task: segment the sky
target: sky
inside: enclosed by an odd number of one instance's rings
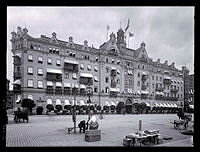
[[[7,7],[7,78],[11,81],[10,85],[10,89],[12,89],[13,75],[13,61],[11,49],[11,44],[10,40],[12,31],[17,31],[17,27],[19,26],[23,29],[25,26],[28,30],[28,34],[37,38],[44,35],[51,37],[53,32],[56,32],[58,39],[68,41],[69,37],[72,36],[75,43],[79,44],[83,44],[85,39],[88,41],[88,45],[97,48],[107,40],[107,34],[109,36],[112,32],[116,34],[120,27],[124,30],[127,25],[129,17],[130,21],[128,32],[135,34],[127,42],[128,47],[132,49],[136,49],[140,47],[141,42],[145,41],[147,54],[147,55],[155,61],[159,58],[162,64],[168,59],[168,65],[175,61],[175,67],[181,70],[181,67],[186,65],[190,71],[190,75],[194,73],[194,7],[123,7],[49,7],[21,7]],[[107,25],[111,26],[107,33]]]

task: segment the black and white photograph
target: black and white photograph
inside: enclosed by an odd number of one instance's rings
[[[6,147],[136,147],[194,147],[193,137],[194,133],[194,93],[194,36],[195,6],[189,6],[62,6],[7,6],[7,18],[6,91]]]

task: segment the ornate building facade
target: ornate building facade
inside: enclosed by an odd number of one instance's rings
[[[184,92],[183,75],[182,70],[177,69],[174,62],[169,65],[167,60],[162,64],[159,59],[156,61],[149,57],[146,49],[146,45],[143,41],[138,49],[134,50],[126,47],[124,31],[120,28],[115,36],[114,32],[110,34],[110,39],[99,47],[99,49],[93,47],[89,47],[86,39],[82,44],[76,44],[71,36],[68,41],[58,40],[54,31],[51,37],[49,37],[42,35],[38,38],[34,38],[28,34],[28,30],[25,28],[18,27],[16,32],[12,31],[12,37],[11,41],[12,45],[12,51],[14,59],[14,86],[15,100],[17,102],[25,98],[30,98],[34,100],[37,106],[40,105],[46,108],[47,103],[51,103],[55,106],[57,104],[62,104],[63,106],[68,103],[74,103],[74,94],[77,90],[76,98],[77,104],[84,104],[88,100],[87,91],[88,86],[92,87],[93,90],[91,98],[92,103],[98,105],[115,105],[119,102],[129,103],[140,102],[144,102],[148,105],[153,106],[175,107],[180,105],[184,98]]]

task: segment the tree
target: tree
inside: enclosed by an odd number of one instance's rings
[[[21,107],[26,108],[30,111],[31,115],[32,113],[32,107],[33,109],[36,105],[33,100],[29,99],[23,99],[21,105]]]

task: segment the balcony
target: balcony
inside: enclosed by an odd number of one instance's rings
[[[118,92],[115,92],[111,91],[110,93],[110,97],[117,97]]]
[[[115,70],[111,70],[111,77],[116,77],[117,75],[117,71]]]
[[[14,85],[13,90],[13,92],[18,93],[22,92],[21,91],[21,85]]]
[[[66,71],[76,73],[78,72],[78,65],[76,64],[65,63],[64,66],[64,71]]]
[[[171,80],[172,79],[165,79],[164,78],[163,83],[169,85],[172,83]]]
[[[21,77],[21,72],[14,72],[14,78],[16,79],[20,79]]]
[[[21,65],[21,58],[17,56],[16,57],[15,55],[13,64],[16,65],[16,66]]]
[[[82,84],[89,85],[93,85],[93,78],[85,77],[80,77],[80,79],[79,83]]]
[[[165,91],[164,90],[164,88],[162,87],[156,87],[156,89],[154,90],[161,92]]]
[[[46,92],[48,94],[54,94],[54,90],[53,87],[47,87]]]
[[[148,85],[143,84],[141,88],[142,90],[146,90],[148,86]]]
[[[55,74],[51,73],[47,73],[47,78],[46,76],[47,81],[52,81],[61,82],[62,80],[62,74],[57,74],[53,73]]]
[[[180,90],[176,88],[172,88],[170,91],[174,93],[176,93]]]

